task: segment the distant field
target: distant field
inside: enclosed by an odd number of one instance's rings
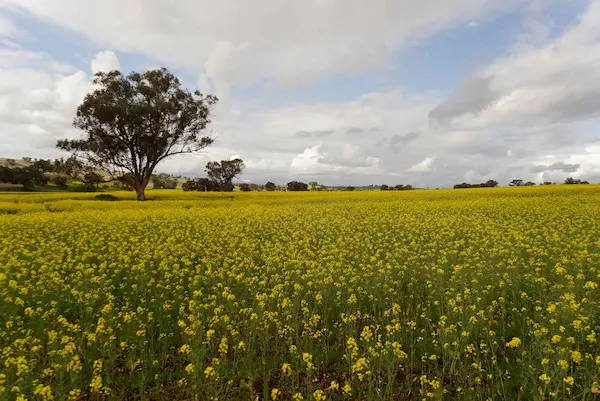
[[[122,200],[112,202],[95,200],[95,193],[0,194],[0,399],[57,400],[71,399],[226,400],[596,400],[600,391],[600,294],[600,185],[459,190],[283,193],[203,193],[149,189],[147,202],[135,202],[133,192],[110,192]]]

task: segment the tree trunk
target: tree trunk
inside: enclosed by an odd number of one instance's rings
[[[139,185],[141,186],[139,186],[135,188],[138,202],[139,201],[144,201],[146,200],[145,193],[145,186]]]

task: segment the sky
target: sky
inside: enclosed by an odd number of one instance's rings
[[[118,69],[125,73],[163,66],[178,75],[187,89],[216,94],[220,99],[210,128],[217,141],[201,155],[181,155],[163,161],[157,171],[190,176],[202,176],[207,161],[241,157],[247,166],[241,178],[248,182],[316,181],[325,185],[409,184],[420,187],[448,187],[461,182],[477,183],[493,179],[505,185],[514,178],[537,182],[558,181],[571,177],[600,182],[600,0],[256,0],[249,2],[238,0],[0,0],[0,157],[52,158],[66,156],[54,147],[58,139],[83,136],[71,126],[78,105],[91,89],[94,72]]]

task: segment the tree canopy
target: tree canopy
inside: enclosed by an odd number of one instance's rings
[[[212,138],[204,132],[210,123],[210,114],[218,99],[212,95],[202,95],[198,90],[192,93],[182,87],[180,80],[167,70],[163,68],[146,71],[142,73],[133,72],[126,76],[117,71],[96,74],[94,81],[96,89],[87,95],[78,109],[73,125],[86,133],[85,138],[73,140],[61,140],[56,144],[59,148],[73,153],[74,157],[90,168],[106,172],[109,180],[120,180],[128,173],[131,184],[136,191],[138,200],[145,200],[145,190],[156,167],[161,161],[173,155],[198,152],[214,142]]]
[[[206,164],[206,171],[208,178],[216,183],[222,191],[228,191],[233,190],[233,179],[237,177],[241,174],[245,167],[244,163],[241,159],[237,158],[232,160],[213,161]]]

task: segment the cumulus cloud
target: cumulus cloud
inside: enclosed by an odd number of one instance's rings
[[[314,137],[318,138],[319,137],[323,137],[331,135],[334,133],[334,130],[323,130],[309,131],[301,130],[303,131],[298,131],[295,135],[302,138],[309,138]]]
[[[577,172],[580,167],[580,163],[574,164],[567,164],[563,162],[557,162],[550,165],[537,165],[532,167],[531,171],[535,173],[539,173],[549,171],[560,171],[570,173]]]
[[[389,141],[389,145],[393,150],[397,152],[402,151],[407,144],[419,137],[419,132],[411,132],[404,135],[395,134],[391,137]]]
[[[430,112],[430,116],[433,121],[447,127],[469,129],[489,128],[506,125],[521,126],[533,126],[543,124],[566,123],[587,119],[600,117],[600,70],[595,67],[600,61],[600,1],[594,0],[580,17],[578,24],[570,28],[561,36],[538,47],[526,46],[505,57],[496,60],[463,82],[451,96]]]
[[[99,72],[109,72],[115,70],[120,70],[120,63],[118,58],[116,54],[112,51],[103,51],[98,53],[92,61],[91,66],[92,74],[95,74]]]
[[[555,181],[568,174],[584,179],[600,178],[600,145],[597,138],[600,115],[600,30],[600,1],[595,0],[573,25],[551,37],[541,25],[532,22],[505,55],[483,64],[445,97],[439,92],[416,93],[392,87],[332,101],[307,96],[293,102],[283,96],[273,99],[269,94],[285,92],[291,86],[380,70],[408,44],[453,27],[468,27],[471,20],[483,25],[487,19],[515,6],[523,6],[523,1],[461,0],[427,0],[420,2],[375,0],[368,5],[360,0],[291,1],[282,6],[263,0],[247,4],[232,0],[218,2],[182,0],[170,5],[158,0],[148,0],[143,7],[134,2],[61,0],[0,0],[0,8],[26,13],[91,39],[99,48],[146,56],[147,65],[166,65],[192,78],[203,92],[215,92],[222,98],[211,126],[218,140],[204,155],[173,158],[160,165],[162,171],[195,176],[202,175],[206,161],[241,156],[247,167],[243,179],[284,183],[292,179],[316,177],[325,184],[355,185],[396,181],[420,186],[449,186],[462,182],[481,182],[492,178],[505,184],[516,178],[540,182],[548,177]],[[5,145],[2,156],[54,157],[56,138],[76,135],[70,125],[77,105],[91,86],[89,72],[58,61],[46,54],[21,48],[14,25],[0,19],[0,116],[0,141]],[[113,51],[102,51],[89,61],[92,72],[119,68],[120,61]],[[251,95],[236,97],[236,87],[251,86]]]
[[[340,152],[329,152],[323,151],[321,145],[316,145],[310,148],[307,148],[301,153],[295,156],[291,162],[291,168],[294,172],[305,175],[331,175],[348,174],[369,175],[377,174],[382,172],[380,159],[376,157],[366,156],[361,156],[357,147],[347,146]]]
[[[417,3],[409,0],[390,1],[376,0],[366,3],[362,0],[297,0],[276,4],[269,0],[259,0],[248,3],[232,0],[215,1],[207,0],[183,0],[165,3],[161,0],[148,0],[143,3],[106,0],[101,2],[74,0],[3,0],[0,5],[28,13],[87,37],[99,44],[124,52],[142,54],[153,60],[180,68],[199,75],[201,82],[215,85],[218,93],[226,91],[232,85],[244,85],[266,79],[287,85],[296,85],[340,75],[353,75],[379,68],[387,62],[392,54],[415,40],[473,20],[496,15],[519,4],[517,0],[499,2],[494,0],[424,0]]]
[[[77,106],[91,87],[90,79],[85,73],[67,65],[57,62],[44,53],[15,49],[0,49],[0,141],[3,145],[3,156],[15,157],[24,156],[36,156],[47,157],[59,154],[54,148],[57,138],[75,134],[71,124]]]
[[[435,158],[431,157],[427,157],[420,162],[410,167],[409,171],[414,172],[428,172],[433,171]]]
[[[10,38],[15,36],[20,33],[20,30],[7,18],[1,14],[0,15],[0,38]]]

